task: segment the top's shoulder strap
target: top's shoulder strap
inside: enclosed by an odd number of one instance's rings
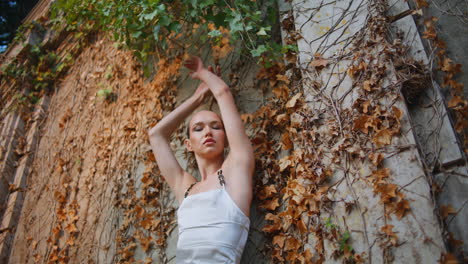
[[[222,175],[222,171],[221,169],[217,172],[218,176],[218,178],[221,186],[222,185],[224,188],[225,186],[225,179],[223,173]]]
[[[187,189],[185,193],[184,198],[186,198],[188,194],[191,189],[197,182],[196,180],[195,182],[191,184],[189,188]]]

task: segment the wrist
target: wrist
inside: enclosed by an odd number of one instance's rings
[[[194,94],[193,94],[190,98],[195,105],[198,106],[202,104],[204,98],[202,94],[196,93]]]
[[[212,74],[212,72],[206,68],[205,67],[200,70],[198,76],[199,74],[200,79],[208,74],[208,75],[211,74]]]

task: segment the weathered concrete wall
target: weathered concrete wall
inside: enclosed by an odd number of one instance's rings
[[[454,79],[464,84],[464,94],[465,98],[468,98],[468,75],[464,74],[468,71],[468,52],[465,50],[468,45],[468,26],[467,28],[468,19],[465,11],[468,10],[468,3],[465,1],[454,1],[434,0],[432,1],[428,1],[429,4],[426,10],[425,17],[433,16],[438,19],[437,22],[437,33],[446,44],[446,49],[448,57],[452,59],[453,61],[462,65],[462,70],[466,72],[459,75]],[[411,0],[412,5],[414,8],[414,2]]]
[[[448,233],[444,232],[444,236],[453,252],[461,258],[468,255],[468,237],[465,231],[466,225],[464,219],[468,219],[468,210],[465,205],[468,200],[468,186],[465,179],[466,171],[466,158],[462,150],[447,112],[445,99],[443,95],[443,90],[440,85],[441,81],[434,77],[434,80],[426,80],[425,89],[421,90],[416,99],[409,103],[409,112],[421,155],[430,179],[434,184],[433,193],[437,202],[437,208],[440,219],[446,226]],[[458,16],[467,4],[462,2],[431,1],[428,8],[424,9],[424,18],[431,16],[438,18],[437,25],[440,30],[436,33],[447,43],[447,55],[455,61],[466,67],[467,52],[460,47],[466,46],[468,39],[465,34],[459,34],[467,30],[462,16]],[[423,29],[417,27],[414,20],[422,20],[420,16],[415,17],[408,15],[393,23],[393,32],[403,32],[409,55],[418,61],[422,62],[423,67],[430,68],[434,58],[427,55],[430,51],[429,47],[424,48],[424,43],[421,37]],[[389,15],[394,16],[410,9],[407,3],[400,1],[390,1],[389,6]],[[453,238],[465,242],[462,248],[463,254],[455,247]],[[466,95],[467,74],[461,74],[455,79],[465,84],[465,97]],[[410,2],[412,5],[414,9],[414,3]]]
[[[374,262],[380,263],[390,260],[407,263],[435,263],[444,249],[441,233],[434,210],[429,183],[427,179],[418,153],[405,102],[401,99],[395,98],[392,104],[402,110],[401,128],[402,134],[397,137],[393,137],[392,146],[403,150],[390,155],[384,153],[383,167],[390,169],[393,181],[410,201],[411,213],[400,220],[395,218],[387,219],[385,209],[376,194],[361,177],[372,174],[367,167],[354,168],[348,161],[343,164],[344,169],[337,165],[333,178],[335,191],[331,199],[335,201],[347,201],[357,206],[357,210],[347,212],[346,203],[339,203],[329,215],[342,228],[351,232],[353,247],[359,252],[367,252],[367,256]],[[378,38],[379,22],[370,23],[373,17],[378,19],[380,8],[385,8],[385,2],[373,1],[293,1],[292,6],[295,17],[296,29],[300,28],[302,38],[298,42],[300,52],[299,59],[304,78],[309,80],[308,85],[304,86],[304,91],[313,111],[329,111],[330,107],[335,108],[336,115],[332,112],[328,118],[340,119],[339,115],[356,105],[359,97],[369,94],[359,88],[360,84],[353,81],[348,73],[354,60],[386,69],[382,86],[389,90],[396,82],[395,70],[376,63],[386,57],[380,52],[385,49],[386,38]],[[390,224],[398,232],[398,238],[403,240],[406,246],[394,248],[389,260],[384,244],[374,243],[380,239],[378,233]],[[356,46],[350,45],[356,39],[369,33],[369,39],[365,37]],[[365,59],[363,60],[351,55],[353,50]],[[320,60],[328,62],[324,68],[319,64]],[[383,99],[378,103],[384,107],[387,99]],[[341,118],[342,127],[346,126],[346,120]],[[364,87],[371,93],[374,88]],[[381,48],[372,49],[372,44]],[[423,243],[428,240],[435,243]],[[331,257],[331,250],[326,253]],[[328,258],[326,262],[334,262]]]

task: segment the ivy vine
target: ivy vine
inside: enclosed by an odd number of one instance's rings
[[[183,32],[191,32],[201,41],[218,41],[223,34],[218,28],[224,28],[229,30],[229,40],[231,44],[240,41],[242,45],[242,52],[248,52],[250,56],[258,58],[259,62],[269,65],[287,52],[297,50],[292,45],[284,47],[271,39],[272,26],[278,25],[278,10],[276,1],[272,0],[255,1],[247,0],[178,0],[174,1],[166,0],[131,0],[127,1],[105,0],[57,0],[52,7],[52,19],[58,22],[65,18],[66,30],[93,31],[111,32],[115,41],[122,43],[128,48],[134,51],[135,56],[142,61],[146,61],[150,55],[167,48],[169,42],[182,41],[176,36]]]

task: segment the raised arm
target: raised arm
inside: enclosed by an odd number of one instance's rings
[[[217,101],[219,106],[230,148],[230,153],[228,158],[238,165],[244,165],[248,172],[253,173],[254,161],[253,149],[250,141],[245,132],[244,126],[239,114],[232,95],[228,86],[222,79],[209,70],[204,67],[200,57],[193,57],[184,65],[188,68],[193,71],[190,77],[198,79],[207,84],[213,95]]]
[[[188,185],[195,180],[192,176],[183,170],[174,155],[170,145],[170,136],[189,115],[203,102],[205,97],[209,94],[209,90],[206,84],[202,83],[191,97],[166,116],[152,128],[148,132],[151,146],[157,163],[162,175],[174,192],[177,200],[181,201],[183,197],[183,193]]]

